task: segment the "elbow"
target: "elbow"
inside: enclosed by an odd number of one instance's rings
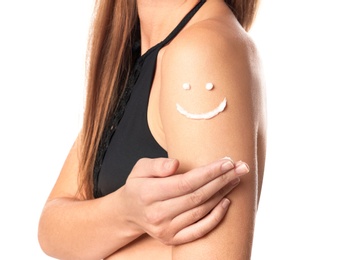
[[[59,243],[58,234],[59,236],[58,231],[54,227],[53,222],[48,213],[44,210],[39,220],[37,234],[37,239],[40,247],[43,253],[48,256],[57,259],[67,259],[67,255],[62,251],[64,247],[63,248],[62,243]],[[79,258],[74,258],[77,259]]]
[[[55,259],[60,259],[64,260],[64,259],[87,260],[94,260],[101,259],[99,256],[99,258],[94,255],[92,256],[89,252],[80,250],[71,246],[64,242],[56,230],[50,227],[49,220],[42,216],[39,222],[38,228],[37,235],[38,242],[43,253],[48,256]]]
[[[51,257],[54,257],[54,251],[51,245],[50,240],[50,231],[46,224],[46,222],[43,216],[42,215],[39,221],[37,235],[37,239],[40,247],[44,254],[45,254]]]

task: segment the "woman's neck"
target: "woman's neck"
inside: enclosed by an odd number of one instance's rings
[[[138,16],[139,14],[141,33],[141,50],[142,54],[147,51],[147,50],[161,41],[175,28],[180,21],[187,13],[194,6],[200,1],[198,0],[137,0]]]

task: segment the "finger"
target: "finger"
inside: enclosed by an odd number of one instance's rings
[[[172,221],[172,226],[173,226],[175,230],[180,230],[198,221],[204,217],[218,205],[221,200],[228,194],[239,184],[240,180],[239,178],[234,181],[234,182],[229,184],[223,188],[207,201],[199,206],[193,208],[181,214],[176,216]]]
[[[197,168],[183,174],[180,174],[163,179],[160,187],[162,188],[161,193],[160,199],[165,200],[176,197],[182,196],[189,193],[193,192],[201,187],[214,180],[220,177],[226,173],[230,173],[234,178],[229,179],[230,181],[245,174],[249,172],[249,168],[247,164],[243,162],[239,161],[236,165],[230,160],[226,158],[222,159],[202,167]]]
[[[231,171],[230,171],[223,175],[222,175],[203,186],[196,190],[188,194],[170,199],[163,202],[163,207],[165,210],[169,210],[168,213],[170,217],[174,217],[199,206],[203,204],[213,197],[219,197],[219,199],[223,198],[231,190],[228,188],[233,187],[238,184],[240,180],[238,176]]]
[[[179,164],[178,160],[169,158],[158,158],[152,159],[146,158],[142,158],[135,164],[129,176],[129,178],[137,178],[166,177],[176,173],[176,171],[179,166]]]
[[[193,224],[188,226],[177,233],[174,237],[171,242],[174,245],[182,244],[196,240],[204,236],[215,228],[220,222],[224,217],[229,207],[230,203],[229,199],[226,198],[221,200],[219,204],[210,212],[211,213],[199,221]]]

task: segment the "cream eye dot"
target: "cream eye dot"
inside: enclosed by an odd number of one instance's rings
[[[215,86],[211,83],[207,83],[206,86],[207,91],[208,90],[212,90],[214,87]]]
[[[184,90],[190,90],[191,88],[190,84],[188,83],[184,83],[182,87],[183,87]]]

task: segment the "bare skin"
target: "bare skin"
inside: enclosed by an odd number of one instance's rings
[[[103,198],[92,200],[80,200],[76,198],[78,161],[77,154],[77,143],[73,146],[44,208],[39,227],[39,241],[45,253],[60,259],[250,259],[252,235],[257,205],[261,187],[265,156],[265,120],[258,62],[254,47],[246,34],[222,0],[208,0],[178,36],[159,53],[156,72],[150,96],[148,111],[148,123],[154,137],[173,159],[140,160],[135,166],[125,186]],[[142,37],[142,53],[166,37],[184,16],[199,1],[138,0]],[[227,97],[228,103],[226,110],[209,121],[195,122],[180,115],[174,106],[180,101],[191,111],[206,110],[222,97]],[[184,96],[181,86],[186,81],[191,81],[193,86],[204,86],[206,82],[213,82],[215,86],[211,98],[203,94]],[[242,160],[249,164],[251,171],[242,163],[233,164],[227,159],[218,159],[227,156],[237,161]],[[143,189],[146,184],[156,187],[153,194]],[[212,62],[206,61],[204,53],[208,53]],[[237,187],[239,176],[242,182]],[[174,191],[166,196],[166,191]]]

